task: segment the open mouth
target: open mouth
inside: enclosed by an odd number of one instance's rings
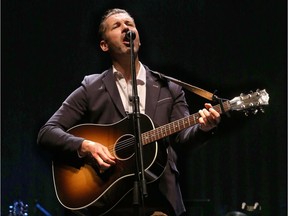
[[[130,40],[125,37],[123,40],[123,44],[128,47],[130,47]]]

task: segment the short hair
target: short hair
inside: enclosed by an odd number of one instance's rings
[[[98,34],[99,34],[99,38],[102,39],[103,39],[103,36],[106,30],[106,28],[104,24],[104,23],[108,17],[112,16],[112,15],[124,13],[128,15],[134,20],[132,16],[125,10],[124,9],[114,8],[115,9],[110,9],[106,11],[102,17],[99,27]]]

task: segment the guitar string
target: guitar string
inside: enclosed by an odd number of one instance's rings
[[[135,145],[135,140],[134,136],[124,140],[117,143],[116,142],[116,147],[115,144],[111,145],[108,146],[108,149],[110,152],[114,150],[115,148],[115,151],[125,150],[127,148],[133,146],[131,145]],[[161,130],[160,132],[158,128],[157,128],[155,133],[154,133],[156,137],[160,135],[162,135]],[[151,133],[149,132],[145,132],[149,134]],[[145,134],[144,132],[142,135]],[[151,142],[153,142],[152,140]],[[143,140],[143,137],[142,138]]]
[[[126,139],[115,144],[111,145],[108,146],[108,150],[111,152],[114,151],[115,148],[115,152],[122,150],[124,150],[129,147],[135,144],[134,139],[135,141],[134,137],[129,137],[131,138]]]
[[[134,137],[130,137],[130,138],[124,140],[117,143],[116,142],[116,147],[115,144],[111,145],[108,146],[108,149],[110,152],[114,150],[116,151],[125,150],[123,149],[133,146],[131,145],[135,145],[135,139]],[[167,129],[164,128],[166,127],[160,127],[155,129],[155,131],[152,135],[157,138],[158,137],[163,137],[163,133],[165,137],[165,135],[167,131],[168,129],[170,132],[169,135],[173,134],[171,133],[171,126],[172,128],[173,130],[173,127],[175,132],[179,130],[177,128],[175,131],[175,126],[172,127],[175,123],[174,121],[174,124],[172,124],[172,123],[166,126]],[[151,132],[147,132],[146,131],[147,135],[151,135]],[[195,119],[192,119],[193,123],[195,123]],[[194,116],[192,115],[188,117],[191,118]],[[182,120],[184,123],[185,124],[185,120]],[[142,135],[145,134],[144,132]],[[153,140],[155,139],[151,139]],[[154,141],[150,141],[152,142]],[[164,131],[166,132],[163,132]],[[143,140],[143,137],[142,138]]]
[[[175,125],[174,127],[172,126],[176,124],[176,122],[179,123],[180,121],[184,122],[181,124],[184,125],[188,123],[184,120],[192,121],[194,123],[189,126],[191,126],[194,124],[196,124],[195,118],[196,116],[196,120],[199,116],[198,112],[194,114],[189,116],[187,116],[187,118],[176,120],[178,121],[173,122],[170,123],[164,127],[163,126],[156,128],[154,133],[152,135],[154,135],[154,137],[163,137],[163,133],[165,137],[165,132],[168,130],[171,132],[171,127],[175,129]],[[132,146],[135,145],[135,138],[133,137],[129,137],[131,138],[126,139],[115,144],[111,145],[108,146],[108,149],[111,153],[111,151],[115,150],[115,152],[123,150]],[[219,108],[219,104],[215,106],[213,107],[218,110]],[[151,133],[152,132],[145,132],[149,135],[151,135]],[[170,135],[173,133],[169,133],[167,133]],[[226,104],[224,104],[225,106],[226,109]],[[185,126],[183,129],[186,128]],[[178,130],[179,129],[175,130],[178,131]],[[142,136],[144,134],[143,132]],[[193,117],[194,119],[191,118]],[[165,129],[166,128],[167,128],[169,129]],[[162,132],[165,131],[164,133]],[[151,139],[153,140],[155,139]],[[150,141],[152,142],[154,141]],[[142,138],[143,140],[143,137]]]

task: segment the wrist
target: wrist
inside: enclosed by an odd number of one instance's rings
[[[81,145],[78,150],[78,154],[80,157],[84,157],[87,156],[88,152],[89,154],[89,143],[91,143],[87,140],[83,140],[82,144]]]

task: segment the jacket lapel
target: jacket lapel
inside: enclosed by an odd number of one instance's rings
[[[150,72],[149,68],[145,67],[146,71],[146,98],[145,113],[152,118],[155,114],[156,107],[160,91],[160,87],[158,82],[157,81],[157,76],[153,76]],[[124,118],[126,115],[121,99],[121,98],[116,85],[115,82],[111,82],[111,80],[115,80],[112,70],[112,68],[110,68],[107,72],[105,77],[103,78],[103,82],[106,88],[109,95],[115,106],[122,115]]]
[[[154,75],[153,77],[147,68],[146,69],[147,73],[146,74],[146,98],[145,113],[153,119],[153,118],[155,114],[156,107],[160,91],[160,87],[158,82],[156,82],[157,79]]]
[[[106,74],[107,75],[103,78],[103,82],[106,88],[108,93],[111,98],[111,100],[114,104],[116,108],[121,114],[124,118],[126,115],[121,98],[119,93],[115,82],[111,82],[111,80],[115,80],[112,69],[111,67]]]

